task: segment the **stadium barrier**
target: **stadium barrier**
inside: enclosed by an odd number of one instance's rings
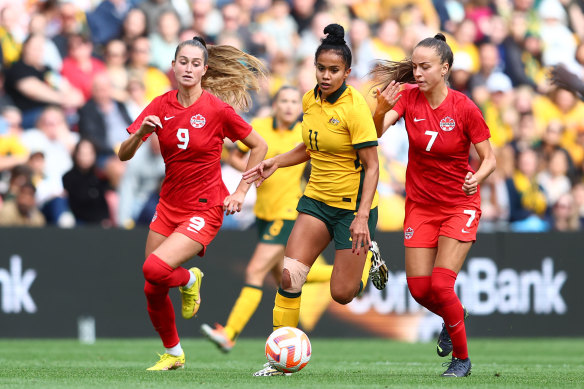
[[[145,229],[125,230],[93,228],[63,229],[48,228],[44,229],[0,229],[0,336],[4,338],[53,337],[141,337],[156,336],[147,316],[141,269],[144,258]],[[456,286],[459,295],[472,314],[466,323],[469,336],[492,337],[561,336],[583,336],[581,323],[584,319],[584,306],[581,302],[583,287],[578,279],[584,272],[584,240],[581,233],[515,234],[498,233],[480,235],[459,275]],[[377,240],[390,269],[389,285],[381,292],[368,285],[363,296],[344,306],[331,301],[328,283],[306,284],[302,294],[301,325],[311,336],[385,337],[411,341],[433,339],[441,327],[441,320],[420,307],[408,293],[404,272],[402,236],[398,233],[377,233]],[[256,231],[221,231],[204,258],[197,258],[187,263],[189,267],[195,264],[204,270],[201,308],[196,318],[184,321],[177,313],[179,332],[183,337],[199,337],[199,326],[204,323],[224,322],[243,285],[244,271],[256,241]],[[276,284],[270,278],[265,283],[262,303],[243,333],[243,337],[263,337],[271,332],[271,315]],[[180,312],[179,292],[174,289],[171,293],[176,309]],[[330,245],[324,256],[331,263],[334,253]]]

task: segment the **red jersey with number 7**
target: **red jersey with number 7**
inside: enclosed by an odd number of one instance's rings
[[[473,204],[480,208],[480,192],[468,197],[462,190],[466,174],[474,171],[469,164],[469,155],[471,143],[476,144],[490,138],[490,132],[478,107],[465,95],[449,88],[447,97],[436,109],[432,108],[418,87],[401,91],[402,96],[393,109],[399,116],[404,118],[409,140],[409,152],[406,176],[406,195],[410,200],[424,204],[457,205]]]
[[[225,137],[235,141],[243,139],[251,133],[252,127],[239,116],[231,106],[205,90],[198,100],[189,107],[184,107],[177,101],[177,91],[173,90],[154,99],[127,129],[130,134],[137,132],[146,116],[157,115],[163,127],[156,130],[165,164],[165,176],[159,196],[166,206],[182,210],[202,210],[221,205],[229,193],[222,179],[221,172],[221,154]]]

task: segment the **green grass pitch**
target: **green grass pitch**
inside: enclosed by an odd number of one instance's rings
[[[440,365],[446,360],[435,355],[435,345],[431,343],[410,344],[378,339],[312,339],[313,352],[311,361],[304,370],[289,377],[252,377],[252,373],[260,368],[265,361],[263,353],[264,341],[259,339],[241,339],[230,354],[225,355],[203,338],[188,338],[181,341],[187,357],[185,369],[165,372],[150,372],[144,370],[158,360],[156,352],[163,352],[159,339],[98,339],[95,345],[82,345],[74,340],[0,340],[0,388],[201,388],[417,388],[440,387],[489,388],[560,388],[565,387],[584,388],[584,338],[570,339],[471,339],[469,345],[473,367],[471,377],[452,379],[438,377],[445,369]]]

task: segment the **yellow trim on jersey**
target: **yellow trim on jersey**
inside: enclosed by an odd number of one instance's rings
[[[301,179],[306,163],[279,169],[257,189],[257,198],[254,208],[255,215],[261,219],[271,221],[279,219],[290,220],[295,220],[297,216],[296,206],[302,194],[301,185]],[[253,119],[251,125],[264,139],[268,146],[267,159],[286,152],[292,149],[302,142],[301,125],[298,121],[290,128],[278,129],[275,118],[270,117]],[[240,142],[237,142],[237,148],[243,152],[248,152],[248,148]]]
[[[312,91],[307,92],[303,98],[303,109],[302,138],[310,155],[312,168],[309,182],[306,187],[304,195],[333,207],[350,210],[358,210],[362,188],[364,172],[358,156],[358,149],[377,145],[377,135],[370,110],[364,98],[354,87],[343,84],[340,89],[335,92],[323,101],[320,96],[318,86]],[[377,191],[371,205],[371,209],[377,206],[378,196]]]

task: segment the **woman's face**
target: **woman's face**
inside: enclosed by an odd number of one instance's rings
[[[322,98],[324,99],[334,92],[339,89],[350,73],[351,69],[347,69],[342,57],[336,52],[332,50],[327,50],[320,53],[315,63],[316,69],[316,74],[317,82],[322,93]]]
[[[448,71],[448,63],[442,63],[435,49],[431,47],[423,47],[419,46],[414,49],[412,56],[413,73],[420,90],[425,93],[432,90],[438,86],[445,85],[445,79],[444,77]]]
[[[79,146],[76,156],[76,161],[79,168],[83,170],[87,170],[92,167],[95,163],[96,159],[96,154],[94,149],[88,141],[82,140]]]
[[[295,89],[284,89],[279,92],[278,97],[274,103],[273,107],[276,118],[286,125],[289,125],[295,122],[298,118],[301,112],[302,108],[300,92]]]
[[[202,49],[196,46],[190,45],[185,45],[179,51],[176,58],[172,63],[172,65],[177,82],[182,86],[187,88],[195,86],[201,83],[202,76],[205,74],[208,67],[204,62],[204,53]]]

